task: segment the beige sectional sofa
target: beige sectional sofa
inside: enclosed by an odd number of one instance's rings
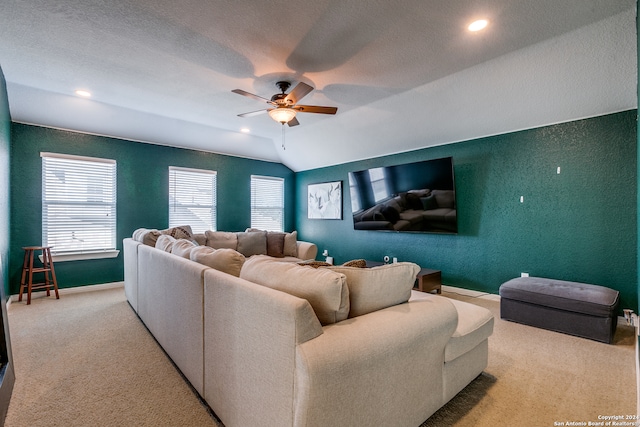
[[[481,373],[487,364],[488,338],[493,328],[493,316],[484,308],[411,290],[418,267],[411,263],[399,263],[368,269],[339,266],[315,269],[295,262],[309,253],[302,249],[299,257],[279,258],[260,253],[246,258],[238,277],[156,247],[129,238],[124,240],[125,290],[131,306],[189,382],[226,426],[322,426],[419,425]],[[298,248],[315,245],[297,241]]]

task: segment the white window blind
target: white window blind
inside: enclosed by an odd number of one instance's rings
[[[284,231],[284,179],[282,178],[259,176],[251,175],[251,227],[271,231]]]
[[[73,254],[116,250],[116,164],[114,160],[74,156],[52,153],[41,153],[42,163],[42,237],[43,245],[52,247],[52,253],[56,255]]]
[[[216,230],[216,206],[217,194],[216,190],[217,178],[217,173],[212,171],[174,167],[169,167],[169,227],[190,225],[194,233],[203,233],[207,230]]]

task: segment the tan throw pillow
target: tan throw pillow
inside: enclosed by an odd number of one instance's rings
[[[285,233],[275,232],[267,232],[267,255],[278,258],[284,258],[284,245]]]
[[[342,265],[342,266],[349,267],[366,268],[366,261],[363,259],[356,259],[347,262]]]
[[[344,275],[325,268],[315,269],[301,266],[296,263],[279,261],[267,256],[255,256],[246,260],[240,274],[243,279],[305,299],[309,302],[322,325],[337,323],[347,318],[349,311],[349,292]]]
[[[228,248],[216,249],[206,246],[199,246],[191,250],[190,257],[191,260],[228,274],[239,277],[241,269],[245,261],[245,257],[237,251]]]
[[[152,229],[140,228],[135,230],[132,236],[133,240],[137,241],[149,246],[155,247],[157,240],[161,233],[156,229]]]
[[[252,232],[237,232],[238,244],[237,251],[244,255],[245,257],[249,257],[253,255],[267,255],[267,231],[254,231]]]
[[[173,245],[176,241],[176,239],[169,235],[163,234],[158,237],[155,247],[166,252],[171,252],[172,247]]]
[[[206,234],[204,233],[194,233],[193,236],[193,240],[197,245],[201,245],[202,246],[206,245]]]
[[[216,249],[227,248],[235,250],[237,249],[238,241],[237,234],[233,232],[228,232],[214,231],[208,230],[205,232],[206,238],[206,245]]]
[[[371,268],[363,268],[339,266],[327,267],[326,269],[346,275],[349,290],[350,300],[350,308],[349,317],[355,317],[408,301],[420,267],[414,263],[404,262],[399,262]]]
[[[297,231],[290,232],[285,234],[283,254],[285,256],[298,257],[297,244]]]
[[[162,234],[169,235],[177,239],[184,239],[193,240],[193,233],[191,227],[188,225],[184,225],[182,226],[174,227],[166,229],[161,231]]]
[[[197,246],[191,241],[186,239],[177,239],[173,244],[171,248],[171,253],[178,256],[188,259],[190,258],[190,251]]]

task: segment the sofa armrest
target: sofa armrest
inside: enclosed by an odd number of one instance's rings
[[[298,258],[302,260],[315,260],[318,250],[316,244],[308,242],[302,241],[297,241],[297,250]]]
[[[299,345],[296,354],[296,425],[314,426],[345,425],[419,425],[443,404],[443,369],[445,347],[457,326],[457,312],[451,302],[441,296],[428,299],[408,302],[324,327],[324,333],[316,338]]]
[[[311,306],[306,300],[210,269],[204,273],[204,294],[205,386],[204,397],[212,409],[226,426],[254,426],[258,425],[293,426],[295,366],[295,349],[297,345],[321,335],[323,330]]]

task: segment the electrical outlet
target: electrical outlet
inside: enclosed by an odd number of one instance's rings
[[[525,272],[522,272],[521,275],[521,277],[529,277],[529,273]]]

